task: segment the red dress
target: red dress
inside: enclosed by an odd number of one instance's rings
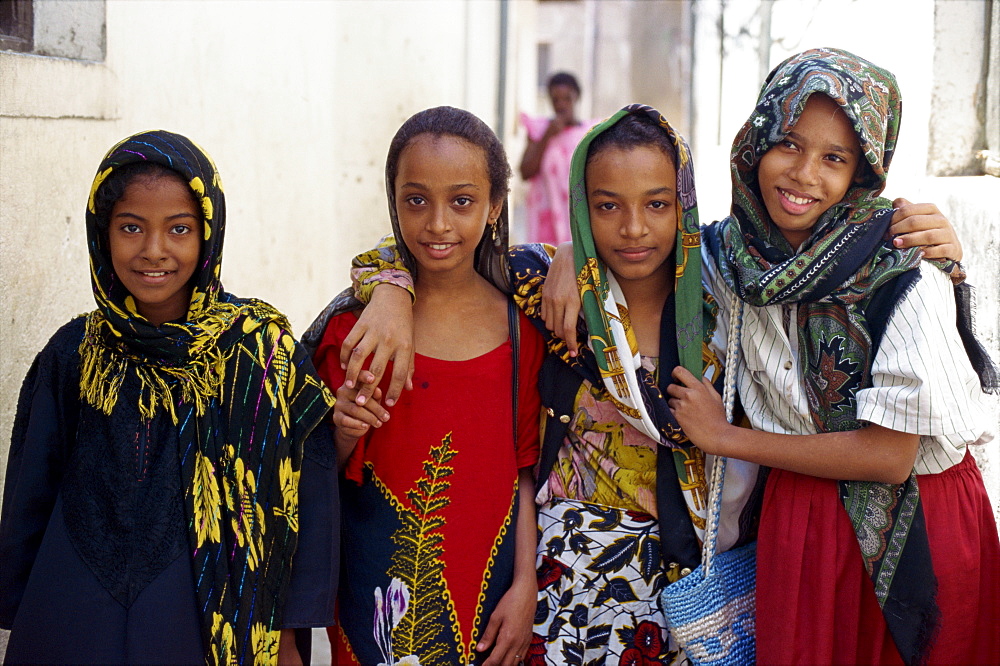
[[[515,448],[512,421],[512,353],[509,341],[475,359],[447,361],[416,355],[412,391],[406,391],[390,410],[391,419],[362,439],[345,465],[342,487],[342,567],[338,627],[330,632],[339,663],[393,663],[414,654],[424,663],[471,663],[475,643],[485,628],[491,611],[510,584],[513,574],[518,469],[537,463],[539,411],[537,376],[544,354],[543,340],[523,315],[519,315],[520,326],[518,430]],[[331,318],[315,357],[319,373],[331,388],[341,386],[344,376],[339,363],[339,348],[358,318],[352,312]],[[386,390],[390,372],[386,372],[382,388]]]
[[[757,657],[760,664],[899,664],[903,663],[890,636],[871,581],[863,565],[856,536],[838,494],[838,482],[774,469],[768,479],[758,539],[757,605]],[[938,590],[936,599],[942,622],[928,659],[929,664],[1000,664],[1000,572],[995,568],[1000,559],[997,529],[981,475],[970,453],[962,462],[941,473],[917,476]]]

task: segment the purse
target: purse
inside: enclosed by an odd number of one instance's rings
[[[717,666],[755,663],[755,593],[756,541],[723,553],[717,553],[717,541],[727,458],[718,456],[713,464],[709,497],[709,507],[701,564],[685,577],[667,586],[661,594],[660,602],[669,630],[692,664]],[[734,294],[731,310],[733,314],[727,342],[726,371],[723,395],[727,418],[731,422],[735,395],[736,356],[738,352],[739,329],[742,322],[742,301]]]

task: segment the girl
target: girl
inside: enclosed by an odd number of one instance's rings
[[[527,236],[531,241],[557,244],[570,239],[568,178],[571,158],[578,143],[594,122],[582,121],[575,116],[575,108],[581,93],[577,78],[566,72],[557,72],[548,79],[547,90],[555,114],[554,118],[532,117],[522,113],[520,119],[528,134],[528,140],[520,165],[520,173],[523,179],[530,182],[525,202],[527,218]]]
[[[897,250],[883,240],[890,215],[888,201],[879,198],[895,146],[900,115],[899,93],[893,75],[854,55],[834,49],[816,49],[787,59],[767,77],[755,110],[733,142],[733,215],[705,232],[710,286],[726,304],[734,290],[744,303],[737,385],[754,431],[726,425],[715,390],[678,369],[670,403],[689,437],[704,450],[775,467],[768,478],[758,545],[757,654],[761,663],[988,663],[1000,656],[1000,544],[981,476],[966,447],[990,440],[981,389],[997,389],[996,369],[972,335],[966,295],[956,304],[949,276],[911,250]],[[723,332],[737,313],[723,313],[719,329]]]
[[[159,130],[131,136],[109,150],[97,171],[86,213],[92,283],[97,309],[62,326],[36,358],[23,384],[13,429],[0,526],[0,626],[11,629],[5,663],[275,663],[279,654],[296,659],[292,627],[325,626],[330,620],[334,547],[329,521],[335,513],[331,441],[323,429],[306,441],[333,401],[291,335],[285,317],[266,303],[225,293],[219,278],[225,222],[225,202],[218,174],[209,157],[187,138]]]
[[[343,513],[344,568],[334,642],[341,663],[455,663],[516,664],[527,654],[535,601],[535,522],[532,468],[537,462],[539,401],[535,382],[544,352],[541,339],[511,303],[507,263],[507,196],[510,171],[500,140],[481,120],[463,110],[440,106],[414,115],[401,126],[391,143],[386,166],[386,185],[393,230],[406,266],[415,277],[414,346],[417,356],[413,391],[403,397],[389,421],[376,393],[363,407],[356,404],[357,390],[345,387],[339,356],[358,315],[348,300],[335,301],[311,330],[323,336],[314,358],[327,385],[339,388],[333,419],[338,456],[344,464]]]
[[[577,148],[571,173],[571,216],[589,343],[574,357],[563,342],[549,335],[549,351],[540,380],[546,422],[536,499],[539,505],[538,603],[529,663],[681,663],[685,657],[668,633],[656,599],[660,590],[698,565],[706,505],[705,455],[691,446],[667,408],[664,391],[677,364],[721,380],[720,364],[705,344],[713,329],[714,303],[702,293],[697,209],[691,161],[686,143],[656,110],[633,104],[596,127]],[[726,548],[751,540],[756,465],[732,466],[721,543]],[[517,302],[547,335],[538,310],[548,257],[531,246],[510,253]],[[385,273],[379,279],[399,282],[403,275]]]

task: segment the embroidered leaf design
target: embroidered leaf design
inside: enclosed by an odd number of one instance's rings
[[[209,459],[203,456],[200,451],[196,451],[195,468],[195,479],[191,491],[194,495],[193,502],[195,529],[197,536],[197,547],[200,548],[206,540],[218,544],[221,540],[220,522],[221,518],[221,506],[218,482],[214,472],[214,467]]]
[[[425,617],[446,616],[448,595],[444,574],[444,565],[441,559],[443,536],[437,531],[445,522],[438,513],[450,504],[450,498],[446,494],[451,486],[447,480],[455,471],[448,465],[458,453],[451,448],[451,433],[447,433],[438,446],[431,447],[429,460],[423,462],[424,475],[406,495],[414,509],[401,511],[402,527],[391,536],[397,547],[387,574],[398,579],[410,590],[410,612],[405,613],[391,633],[393,657],[398,660],[403,656],[419,655],[421,663],[428,664],[452,661],[455,649],[442,635],[444,627],[439,624],[418,620]]]
[[[640,543],[639,558],[640,574],[647,584],[651,584],[653,580],[658,574],[660,570],[660,555],[659,550],[660,546],[659,539],[653,536],[645,536]]]
[[[638,547],[639,537],[630,535],[621,537],[610,544],[587,566],[588,570],[605,574],[620,571],[628,562],[634,558]]]
[[[280,635],[280,630],[271,631],[267,629],[260,623],[256,623],[252,626],[251,633],[251,641],[253,646],[254,656],[254,666],[268,666],[277,664]]]

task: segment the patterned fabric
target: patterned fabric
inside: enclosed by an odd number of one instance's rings
[[[657,521],[648,514],[572,500],[556,500],[541,507],[539,514],[541,564],[538,569],[539,603],[536,611],[534,635],[525,664],[531,666],[550,664],[621,664],[625,665],[686,664],[687,660],[669,634],[657,601],[659,593],[667,584],[667,576],[660,560],[659,529]]]
[[[920,249],[895,250],[885,235],[891,218],[891,202],[880,198],[896,143],[901,111],[899,92],[893,75],[846,51],[819,48],[793,56],[774,69],[764,83],[755,109],[734,140],[731,156],[733,199],[731,216],[706,231],[706,242],[727,285],[745,302],[756,307],[797,302],[799,365],[813,421],[818,432],[851,431],[864,425],[857,418],[856,392],[870,385],[873,356],[872,318],[882,316],[896,304],[872,305],[876,291],[920,264]],[[842,481],[841,498],[854,524],[865,565],[904,660],[916,661],[925,653],[936,624],[933,577],[915,475],[900,485]],[[769,218],[756,178],[761,157],[788,134],[813,93],[825,94],[839,105],[853,126],[864,157],[862,177],[849,188],[843,200],[825,212],[802,248],[792,248]]]
[[[641,365],[638,348],[628,322],[627,305],[615,278],[606,268],[596,249],[591,231],[585,179],[587,155],[591,141],[629,114],[643,115],[653,119],[667,135],[675,151],[677,196],[676,275],[675,291],[677,344],[680,364],[697,376],[702,375],[705,352],[701,273],[700,234],[692,162],[686,142],[655,109],[644,105],[632,105],[624,108],[593,128],[580,143],[573,157],[570,178],[571,227],[573,235],[575,261],[589,340],[606,389],[632,425],[652,439],[667,445],[679,444],[687,441],[671,417],[666,421],[656,419],[652,411],[661,396],[646,395],[655,385]]]
[[[98,169],[86,213],[92,284],[98,308],[87,315],[86,332],[81,348],[81,399],[110,416],[124,400],[136,400],[143,419],[165,412],[178,429],[182,475],[186,482],[185,500],[207,663],[276,662],[283,599],[297,539],[298,487],[303,440],[331,406],[332,397],[312,371],[306,354],[293,340],[285,317],[263,301],[240,299],[224,292],[219,278],[225,225],[225,201],[218,173],[208,155],[185,137],[162,131],[148,131],[127,138],[110,150]],[[176,172],[190,187],[201,207],[204,226],[202,249],[186,319],[156,327],[140,315],[133,297],[115,276],[106,235],[98,223],[95,200],[99,187],[116,168],[139,161],[156,162]],[[126,375],[139,377],[139,395],[122,394],[119,389]]]
[[[527,219],[527,240],[531,242],[542,242],[554,245],[570,240],[568,185],[571,159],[576,146],[595,121],[586,121],[567,127],[547,141],[540,163],[538,173],[530,179],[525,204]],[[534,117],[521,113],[520,120],[532,141],[541,141],[551,121],[549,117]]]

